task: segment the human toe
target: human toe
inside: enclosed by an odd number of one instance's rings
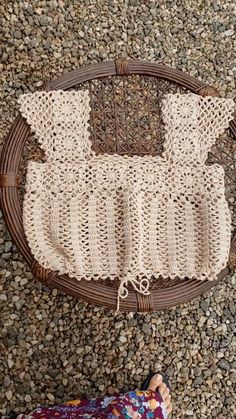
[[[148,390],[150,390],[154,392],[157,391],[157,390],[160,386],[161,385],[163,384],[163,378],[161,374],[156,374],[151,378],[148,388]]]

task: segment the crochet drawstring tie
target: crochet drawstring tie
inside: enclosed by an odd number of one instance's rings
[[[148,295],[150,294],[149,287],[150,286],[149,279],[145,278],[140,279],[142,280],[135,279],[133,275],[131,274],[126,274],[122,280],[120,282],[119,289],[118,287],[117,302],[117,306],[115,314],[119,312],[120,304],[120,298],[124,299],[127,298],[128,294],[128,284],[131,283],[134,289],[138,292],[144,295]]]

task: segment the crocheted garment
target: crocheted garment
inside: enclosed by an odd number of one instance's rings
[[[145,295],[149,293],[150,281],[160,276],[172,278],[176,277],[214,280],[227,263],[230,245],[230,230],[231,218],[224,191],[224,169],[216,163],[208,167],[205,163],[208,152],[218,136],[224,132],[233,116],[235,105],[233,99],[213,97],[202,97],[193,93],[165,94],[162,100],[162,114],[166,132],[163,156],[123,156],[115,154],[97,154],[92,150],[88,127],[91,108],[88,90],[72,91],[57,90],[48,92],[38,92],[23,94],[18,99],[21,113],[26,119],[46,155],[46,163],[28,161],[26,188],[23,205],[23,220],[26,237],[35,259],[43,266],[78,279],[94,280],[108,278],[119,282],[118,297],[125,298],[128,294],[128,283],[132,284],[135,290]]]

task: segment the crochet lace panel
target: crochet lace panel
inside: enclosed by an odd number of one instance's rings
[[[25,117],[41,147],[44,151],[48,162],[62,161],[75,162],[91,157],[95,154],[91,149],[91,145],[89,141],[89,133],[88,129],[90,112],[90,100],[88,91],[69,91],[58,90],[49,92],[41,91],[37,91],[33,93],[23,94],[18,98],[21,114]]]
[[[167,159],[174,162],[181,161],[194,161],[203,162],[207,159],[207,155],[216,140],[225,130],[229,125],[229,121],[233,118],[233,114],[235,107],[234,99],[230,99],[208,96],[204,97],[191,93],[183,94],[177,93],[175,94],[166,94],[163,101],[162,112],[166,130],[166,140],[164,145],[165,149],[163,156]]]
[[[91,149],[88,127],[90,112],[89,91],[60,91],[30,93],[21,95],[18,100],[21,112],[34,132],[47,157],[46,163],[28,161],[26,188],[23,205],[23,220],[26,236],[32,252],[38,262],[43,266],[78,279],[92,280],[109,278],[119,283],[118,297],[125,298],[128,294],[127,284],[132,284],[135,290],[145,295],[149,293],[150,280],[160,276],[214,280],[227,263],[229,254],[231,230],[231,218],[224,190],[224,170],[218,163],[207,167],[205,163],[208,152],[218,136],[228,127],[233,115],[235,105],[233,100],[214,97],[201,97],[192,93],[182,94],[166,94],[162,101],[162,113],[166,132],[163,156],[143,156],[97,155]]]

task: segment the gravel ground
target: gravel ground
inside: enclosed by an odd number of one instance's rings
[[[228,279],[206,295],[192,303],[172,310],[144,315],[138,314],[119,314],[115,318],[113,312],[78,302],[56,290],[49,290],[34,279],[11,241],[5,226],[2,221],[0,243],[1,258],[0,263],[1,314],[0,413],[7,419],[11,410],[26,412],[40,404],[50,405],[83,395],[94,396],[136,388],[150,369],[163,369],[169,372],[173,386],[174,418],[203,418],[233,419],[235,415],[235,401],[233,387],[235,380],[235,342],[233,336],[235,309],[233,298],[235,278]],[[108,1],[104,0],[90,1],[18,1],[1,2],[0,9],[0,30],[3,40],[1,62],[1,144],[17,113],[16,98],[23,92],[37,89],[43,82],[84,64],[125,57],[161,61],[187,72],[209,84],[213,84],[224,95],[235,95],[235,72],[236,68],[234,51],[235,37],[233,29],[235,22],[234,5],[228,0],[172,1]]]

